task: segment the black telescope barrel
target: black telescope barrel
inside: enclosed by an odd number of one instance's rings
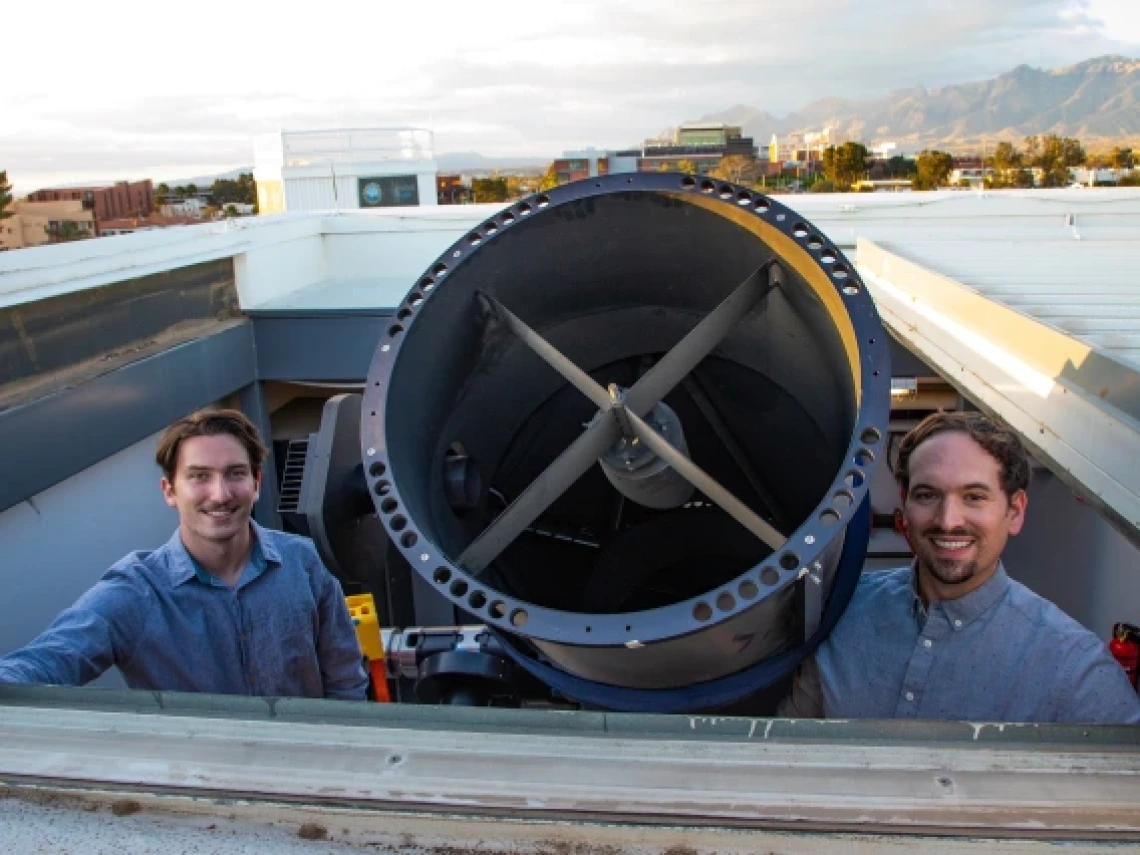
[[[887,339],[874,306],[853,265],[818,229],[779,201],[750,189],[707,178],[667,173],[615,174],[555,188],[494,211],[429,266],[398,308],[371,364],[361,417],[361,451],[371,496],[387,533],[415,571],[457,607],[517,643],[515,654],[594,685],[632,691],[675,690],[723,680],[786,656],[819,634],[845,544],[866,541],[847,532],[867,497],[872,468],[886,452],[890,379]]]

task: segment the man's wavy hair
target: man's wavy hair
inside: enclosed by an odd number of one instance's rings
[[[1007,427],[978,412],[938,412],[927,417],[904,437],[899,446],[894,474],[905,495],[909,491],[910,479],[909,463],[911,455],[926,440],[943,433],[958,432],[969,436],[1000,464],[1000,485],[1009,500],[1020,490],[1027,490],[1030,482],[1030,463],[1028,454],[1019,437]]]
[[[227,409],[198,411],[177,421],[168,428],[159,443],[156,454],[156,461],[168,481],[173,483],[177,467],[179,448],[184,440],[200,436],[231,435],[246,449],[249,456],[252,475],[260,476],[262,466],[267,454],[267,449],[253,423],[239,411]]]

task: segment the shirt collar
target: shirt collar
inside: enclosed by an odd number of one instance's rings
[[[940,605],[946,614],[951,626],[956,630],[961,630],[986,613],[1004,597],[1010,585],[1010,580],[1001,562],[993,575],[981,586],[963,597],[951,600],[938,601],[935,605]],[[924,617],[928,611],[923,605],[917,588],[917,562],[912,564],[912,584],[914,592],[915,613]]]
[[[215,585],[217,581],[192,557],[182,541],[179,530],[175,531],[165,548],[170,557],[169,566],[172,585],[177,587],[195,578],[204,584]],[[249,561],[238,582],[238,587],[256,578],[270,566],[276,566],[282,564],[280,554],[262,526],[251,520],[252,547]]]

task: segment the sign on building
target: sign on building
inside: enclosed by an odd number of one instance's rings
[[[358,177],[358,188],[359,204],[361,208],[368,208],[402,206],[414,206],[419,204],[417,178],[413,175],[402,176]]]

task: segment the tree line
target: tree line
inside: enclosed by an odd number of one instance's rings
[[[985,185],[992,188],[1043,187],[1064,187],[1071,183],[1070,168],[1082,166],[1093,168],[1132,169],[1138,159],[1130,148],[1116,147],[1106,154],[1089,156],[1078,139],[1051,135],[1026,137],[1021,148],[1009,141],[998,143],[992,154],[983,159]],[[949,185],[954,166],[953,156],[944,150],[928,149],[921,152],[913,159],[897,156],[878,164],[882,177],[910,180],[914,190],[931,190]],[[865,145],[855,142],[849,142],[837,147],[829,147],[822,154],[823,174],[810,188],[817,192],[847,191],[866,178],[873,165]],[[1118,183],[1125,186],[1140,184],[1140,177],[1122,176]],[[1038,171],[1039,179],[1035,181],[1034,171]]]
[[[201,192],[196,184],[177,185],[172,188],[165,183],[160,183],[155,189],[155,209],[173,199],[193,198],[202,195],[206,197],[208,214],[220,211],[228,216],[236,215],[235,204],[249,204],[254,206],[253,212],[258,213],[257,204],[256,184],[252,173],[242,173],[235,179],[216,179],[208,190]]]

